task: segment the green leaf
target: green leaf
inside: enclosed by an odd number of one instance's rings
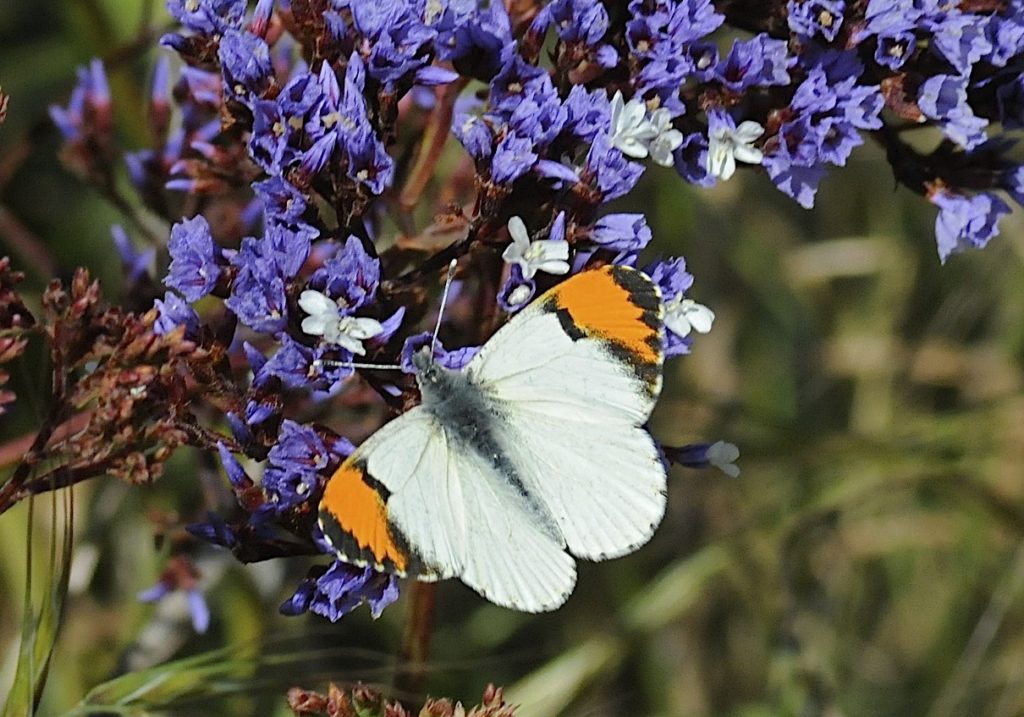
[[[73,541],[74,499],[73,489],[49,493],[52,530],[47,570],[42,587],[43,598],[37,615],[33,603],[33,586],[32,573],[35,500],[29,499],[25,546],[26,572],[21,642],[14,681],[3,711],[4,717],[22,717],[34,714],[41,698],[60,626],[62,607],[67,594]],[[62,520],[58,520],[58,500],[62,505]],[[60,545],[59,555],[57,549],[58,541]]]

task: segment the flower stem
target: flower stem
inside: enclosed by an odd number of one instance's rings
[[[416,581],[411,585],[410,596],[409,614],[403,637],[395,683],[396,691],[412,695],[423,695],[427,673],[426,664],[434,621],[436,590],[436,584]]]

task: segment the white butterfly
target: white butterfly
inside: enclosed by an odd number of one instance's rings
[[[426,581],[456,577],[494,603],[529,612],[552,610],[564,603],[576,583],[575,558],[602,560],[627,554],[648,541],[665,514],[666,473],[654,441],[644,427],[661,389],[664,319],[659,289],[646,275],[626,267],[610,266],[577,274],[541,296],[499,329],[462,371],[451,371],[432,361],[429,347],[414,357],[423,403],[386,424],[359,447],[328,481],[320,506],[320,526],[342,560]]]

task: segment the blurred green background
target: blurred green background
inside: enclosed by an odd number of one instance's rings
[[[741,478],[675,469],[670,478],[669,514],[650,545],[611,564],[583,564],[575,595],[556,613],[533,617],[496,608],[453,580],[440,585],[428,677],[429,692],[475,703],[487,681],[505,685],[523,717],[566,715],[765,716],[1024,715],[1024,271],[1024,218],[1015,211],[990,247],[939,266],[933,236],[934,207],[894,185],[883,155],[869,144],[824,182],[814,211],[803,211],[753,171],[709,191],[687,187],[671,172],[651,165],[640,188],[618,207],[649,211],[658,252],[684,255],[697,279],[691,295],[719,317],[711,334],[697,338],[693,355],[670,362],[652,431],[668,445],[723,438],[741,446]],[[288,686],[324,689],[328,680],[392,684],[409,593],[375,622],[363,608],[334,625],[314,616],[283,618],[276,609],[305,571],[302,562],[242,566],[213,549],[198,556],[214,618],[209,634],[194,636],[183,604],[142,605],[134,594],[156,582],[168,549],[152,539],[154,520],[175,525],[197,519],[221,478],[207,457],[183,450],[157,485],[133,489],[112,480],[95,481],[76,490],[75,564],[41,714],[68,712],[95,686],[129,671],[220,648],[217,676],[177,685],[173,714],[284,715]],[[139,32],[167,21],[161,3],[144,0],[3,1],[0,5],[0,84],[11,97],[8,120],[0,129],[0,250],[29,275],[30,294],[82,264],[103,280],[108,297],[117,299],[122,271],[108,231],[120,214],[59,166],[59,137],[46,118],[47,104],[66,101],[77,65],[96,55],[108,58],[121,142],[129,149],[143,146],[147,70],[156,54],[121,50],[153,42]],[[23,612],[28,505],[0,516],[0,696],[12,679]],[[0,427],[7,448],[42,414],[47,376],[38,354],[13,364],[19,407]],[[32,561],[36,584],[46,573],[52,525],[49,498],[37,501]],[[228,696],[205,699],[214,681]]]

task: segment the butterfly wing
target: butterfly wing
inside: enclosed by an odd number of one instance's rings
[[[632,269],[614,266],[578,274],[541,296],[495,334],[466,368],[470,377],[493,402],[499,443],[513,464],[526,491],[542,503],[556,523],[571,554],[596,561],[628,553],[649,539],[665,512],[666,473],[653,440],[644,428],[661,388],[663,319],[659,290],[646,276]]]
[[[428,580],[454,576],[461,570],[461,553],[455,540],[464,530],[465,517],[461,503],[451,505],[443,491],[426,489],[430,483],[445,484],[446,446],[443,433],[434,418],[421,407],[416,407],[383,426],[346,459],[326,484],[319,511],[321,529],[341,560],[362,566],[369,565],[381,571]],[[393,501],[402,495],[404,504],[417,499],[424,517],[419,535],[408,535],[395,523]]]
[[[552,609],[563,603],[575,585],[575,565],[559,538],[532,514],[532,509],[495,468],[476,453],[453,448],[437,419],[420,406],[386,424],[358,448],[328,481],[320,506],[320,525],[341,560],[427,581],[455,576],[496,604],[532,612]]]

